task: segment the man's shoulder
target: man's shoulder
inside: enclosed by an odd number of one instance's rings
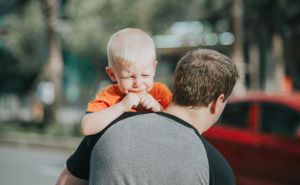
[[[140,115],[149,114],[146,112],[125,112],[122,114],[116,119],[112,122],[112,124],[122,120],[128,118]]]
[[[189,140],[190,143],[197,144],[202,143],[199,138],[199,134],[196,129],[189,124],[177,117],[172,115],[161,112],[154,113],[132,112],[125,112],[119,117],[110,124],[106,129],[106,135],[112,135],[112,137],[122,137],[120,136],[128,137],[125,135],[136,135],[137,139],[139,137],[143,138],[146,134],[149,139],[151,134],[154,138],[159,138],[162,140],[166,140],[167,138],[171,141],[178,142],[176,138],[180,138],[180,142],[184,142],[184,140]]]
[[[162,112],[149,113],[147,112],[125,112],[109,124],[102,132],[108,132],[112,133],[119,132],[123,134],[128,134],[136,132],[140,132],[140,133],[144,132],[146,133],[151,130],[166,137],[168,137],[163,135],[170,132],[177,134],[178,135],[184,135],[190,137],[190,135],[197,138],[197,142],[202,142],[199,138],[199,134],[195,128],[183,120],[173,115]]]

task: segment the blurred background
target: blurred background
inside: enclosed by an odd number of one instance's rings
[[[155,42],[157,50],[158,65],[155,80],[166,83],[172,90],[172,75],[177,61],[190,49],[201,47],[215,49],[231,57],[237,65],[241,74],[241,79],[234,90],[233,96],[244,96],[253,92],[287,95],[300,92],[300,1],[293,0],[174,0],[59,0],[0,0],[0,148],[0,183],[4,185],[17,184],[48,184],[53,184],[64,164],[66,158],[74,149],[80,141],[79,125],[84,114],[87,104],[100,89],[111,83],[105,71],[107,63],[106,44],[109,38],[114,32],[127,27],[138,27],[151,35]],[[33,175],[33,181],[27,181],[29,175]],[[10,174],[20,172],[20,178],[15,178],[16,174]],[[36,164],[40,159],[41,163]]]

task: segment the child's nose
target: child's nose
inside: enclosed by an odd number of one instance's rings
[[[135,87],[139,87],[141,84],[141,78],[140,77],[136,77],[134,81],[134,85]]]

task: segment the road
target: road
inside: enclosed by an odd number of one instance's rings
[[[4,145],[0,145],[0,185],[15,185],[19,184],[30,185],[54,185],[56,181],[59,174],[63,168],[66,160],[69,155],[70,155],[71,151],[57,151],[53,149],[36,148],[9,146]]]

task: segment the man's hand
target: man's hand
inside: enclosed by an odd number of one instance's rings
[[[66,166],[63,171],[61,173],[56,183],[56,185],[88,185],[88,181],[83,179],[78,178],[72,175],[67,168]]]
[[[157,112],[162,110],[163,109],[159,102],[156,101],[150,94],[146,93],[144,94],[140,94],[140,103],[139,101],[140,105],[141,105],[145,108],[149,110],[152,110],[153,112]]]
[[[127,111],[128,111],[132,108],[134,108],[138,106],[140,102],[140,96],[137,94],[132,93],[128,93],[122,100],[120,103],[122,103],[124,106],[126,110]]]

